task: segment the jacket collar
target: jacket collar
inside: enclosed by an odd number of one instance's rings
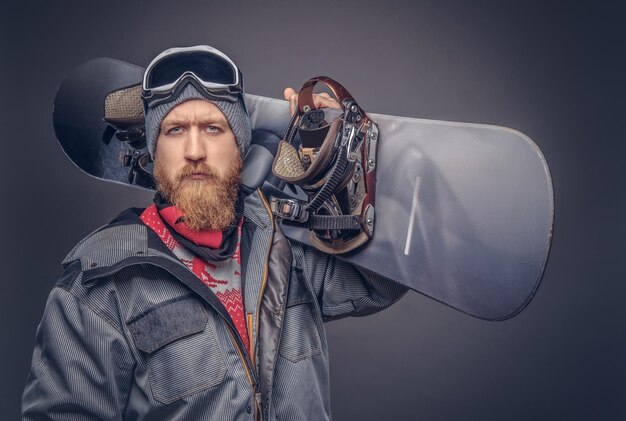
[[[114,267],[118,267],[125,262],[131,264],[137,260],[146,261],[159,258],[165,258],[173,262],[180,262],[152,231],[145,226],[139,217],[143,209],[139,208],[131,208],[122,212],[108,224],[94,231],[78,243],[65,258],[62,263],[66,268],[72,261],[80,260],[85,282],[110,272]],[[262,198],[260,190],[255,190],[246,196],[244,203],[244,216],[247,222],[253,223],[257,229],[271,229],[271,218]]]

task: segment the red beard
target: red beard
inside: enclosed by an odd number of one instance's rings
[[[184,215],[185,224],[191,229],[196,231],[205,230],[217,230],[222,231],[236,223],[235,218],[236,214],[235,205],[238,195],[242,166],[242,159],[238,154],[224,177],[220,177],[214,169],[204,163],[188,164],[177,173],[173,180],[169,179],[165,170],[156,158],[154,174],[158,190],[164,198],[179,209]],[[205,177],[201,179],[193,179],[188,177],[196,174],[201,174]]]

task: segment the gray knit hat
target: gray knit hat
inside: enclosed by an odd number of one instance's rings
[[[196,99],[206,100],[217,106],[224,115],[230,126],[233,132],[243,159],[251,141],[251,128],[249,118],[244,105],[243,100],[240,96],[235,103],[224,100],[210,99],[204,96],[190,83],[172,101],[154,106],[145,110],[145,126],[147,145],[148,151],[153,159],[156,151],[156,142],[159,134],[162,121],[171,110],[178,105],[186,101]]]

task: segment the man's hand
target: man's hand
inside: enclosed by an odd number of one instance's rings
[[[313,95],[314,103],[316,107],[324,108],[322,107],[334,108],[341,109],[341,104],[337,100],[333,98],[327,93],[323,92],[323,93]],[[284,96],[285,100],[289,101],[290,105],[290,112],[292,116],[297,108],[298,95],[294,89],[289,87],[284,90]]]

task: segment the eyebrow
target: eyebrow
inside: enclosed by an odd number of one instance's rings
[[[224,117],[221,116],[217,117],[204,117],[199,119],[193,118],[188,119],[186,118],[165,118],[162,122],[162,126],[166,125],[183,126],[191,123],[195,124],[204,125],[215,125],[219,124],[224,125],[228,125],[227,121]]]

